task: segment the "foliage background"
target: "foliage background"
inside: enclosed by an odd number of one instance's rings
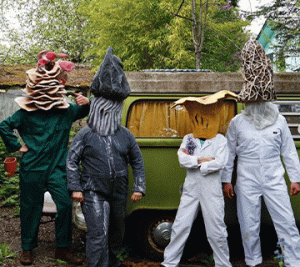
[[[253,18],[259,16],[264,16],[269,24],[275,32],[276,42],[273,42],[272,45],[275,51],[273,60],[277,67],[279,71],[284,72],[286,68],[286,58],[291,57],[299,57],[300,53],[300,22],[299,18],[300,10],[300,0],[277,0],[272,2],[272,4],[266,4],[262,0],[258,11],[253,13],[254,14],[249,14],[249,18]],[[300,70],[298,67],[298,71]]]
[[[191,22],[172,15],[168,10],[176,11],[181,3],[181,0],[77,0],[0,0],[1,5],[0,10],[2,17],[0,24],[4,29],[8,29],[4,37],[10,46],[1,45],[0,50],[0,63],[9,64],[16,63],[35,63],[35,57],[39,51],[46,49],[67,53],[72,61],[78,63],[99,66],[109,46],[113,47],[117,56],[122,60],[126,71],[132,70],[172,68],[195,68],[195,55],[192,36],[192,26]],[[201,68],[216,71],[237,71],[239,67],[238,55],[249,35],[243,28],[250,22],[240,18],[237,8],[231,7],[227,9],[222,8],[228,3],[224,0],[205,0],[210,2],[208,21]],[[10,27],[9,21],[5,18],[5,14],[12,8],[17,11],[16,19],[21,22],[19,32]],[[190,1],[185,1],[181,15],[190,16],[191,8]]]

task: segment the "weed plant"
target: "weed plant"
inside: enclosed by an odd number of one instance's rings
[[[1,243],[0,250],[0,264],[1,266],[4,262],[12,260],[16,255],[16,253],[11,250],[9,246],[10,245],[8,245],[4,243],[2,245]]]
[[[210,267],[215,266],[213,254],[209,255],[206,255],[205,259],[202,259],[201,262],[202,263],[207,266]]]
[[[284,251],[287,246],[288,248],[288,246],[284,240],[285,239],[280,239],[277,244],[277,250],[275,251],[275,255],[274,260],[278,265],[280,267],[284,267],[285,265],[284,258],[285,260],[284,255]]]

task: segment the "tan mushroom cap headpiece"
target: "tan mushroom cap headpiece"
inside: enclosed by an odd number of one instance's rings
[[[242,75],[244,80],[243,84],[243,88],[239,95],[239,101],[244,102],[248,102],[269,101],[276,100],[276,93],[274,89],[272,64],[269,58],[265,53],[264,49],[257,40],[250,39],[244,46],[241,53],[243,70],[242,68]]]
[[[20,107],[28,111],[34,111],[39,109],[44,110],[50,110],[52,107],[62,109],[70,107],[65,98],[66,91],[65,89],[65,85],[67,78],[67,72],[71,71],[75,66],[72,62],[66,61],[55,61],[56,56],[55,52],[43,51],[37,56],[38,62],[37,67],[29,70],[26,73],[26,88],[21,90],[27,95],[24,97],[17,97],[15,100]],[[68,56],[64,54],[58,54],[59,57],[65,58]]]
[[[193,133],[194,137],[199,138],[211,139],[219,133],[225,134],[227,130],[230,120],[234,117],[235,113],[235,104],[232,102],[225,102],[224,99],[231,98],[237,100],[237,95],[231,91],[223,90],[214,94],[201,97],[188,97],[182,98],[175,102],[172,107],[179,105],[183,105],[189,113],[189,116],[193,126]]]

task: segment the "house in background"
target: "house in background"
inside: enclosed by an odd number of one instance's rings
[[[266,54],[268,55],[272,62],[275,62],[276,58],[276,52],[274,48],[274,46],[277,42],[276,37],[276,31],[273,30],[269,24],[267,20],[257,36],[256,40],[260,43],[265,50]],[[285,59],[285,72],[291,72],[300,71],[300,55],[296,56],[287,56]],[[278,69],[275,64],[273,66],[274,72],[278,72]]]

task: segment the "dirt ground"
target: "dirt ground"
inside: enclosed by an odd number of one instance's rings
[[[19,257],[21,252],[20,239],[20,221],[19,217],[15,215],[13,208],[0,208],[0,245],[4,243],[10,246],[10,247],[16,254],[15,258],[10,261],[5,261],[1,266],[10,267],[22,266],[19,261]],[[51,267],[55,266],[60,267],[72,266],[73,265],[63,264],[58,262],[54,259],[55,247],[54,225],[54,221],[52,221],[51,217],[43,217],[39,232],[39,247],[33,250],[34,264],[30,266],[39,267]],[[85,247],[82,241],[82,232],[74,228],[73,231],[73,242],[72,249],[74,253],[85,258]],[[124,263],[127,266],[138,267],[149,266],[154,267],[159,266],[160,263],[148,261],[147,260],[129,256]]]
[[[5,242],[17,255],[10,261],[5,261],[1,266],[10,267],[22,266],[19,261],[19,256],[21,251],[20,240],[20,221],[18,216],[15,216],[14,210],[11,208],[0,208],[0,245]],[[49,267],[58,266],[65,267],[70,265],[57,262],[54,258],[55,247],[54,240],[54,222],[46,222],[52,219],[49,217],[42,218],[42,222],[39,233],[39,246],[34,251],[34,264],[30,266],[39,267]],[[154,267],[158,267],[160,263],[150,261],[130,254],[123,263],[127,266],[134,267],[142,267],[147,266]],[[82,233],[74,227],[73,232],[73,238],[74,242],[72,248],[73,252],[85,258],[85,251],[84,244],[82,241]],[[234,253],[231,259],[233,267],[245,267],[243,256],[240,252],[240,244],[236,243],[239,248],[236,249],[237,253]],[[180,265],[180,267],[208,266],[200,262],[197,256],[191,259],[183,261]],[[273,262],[273,256],[271,252],[267,252],[264,256],[265,260],[261,267],[279,266]]]

